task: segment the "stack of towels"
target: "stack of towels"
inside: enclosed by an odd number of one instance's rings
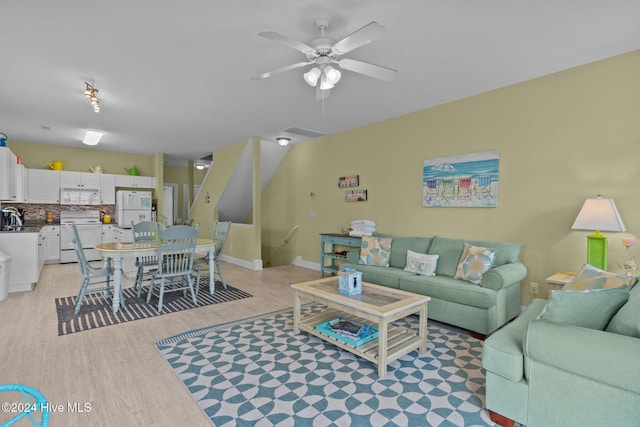
[[[351,222],[351,230],[348,235],[355,237],[366,236],[371,236],[375,229],[376,224],[372,221],[368,220],[355,220]]]

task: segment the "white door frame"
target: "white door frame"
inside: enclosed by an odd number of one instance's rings
[[[169,186],[173,188],[173,221],[174,223],[177,217],[178,207],[178,189],[179,187],[177,183],[163,183],[163,187],[165,186]],[[156,214],[164,216],[163,213],[158,213]],[[156,219],[160,222],[160,216]],[[168,225],[172,225],[174,224],[170,224]]]

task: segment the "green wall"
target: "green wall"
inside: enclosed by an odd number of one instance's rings
[[[140,171],[139,175],[148,176],[157,176],[156,169],[156,156],[126,153],[125,157],[122,152],[106,151],[87,146],[76,147],[16,141],[9,141],[8,145],[15,154],[23,158],[23,162],[26,168],[39,169],[49,169],[45,161],[52,162],[58,158],[62,160],[64,170],[83,172],[90,172],[90,168],[100,164],[104,173],[117,174],[127,174],[125,169],[136,165]]]
[[[378,231],[402,235],[437,235],[473,239],[518,241],[523,243],[522,260],[530,270],[524,284],[532,281],[540,283],[540,295],[546,297],[547,287],[544,279],[557,271],[578,269],[586,260],[586,231],[572,231],[571,226],[585,199],[599,194],[613,198],[628,229],[628,233],[609,233],[609,268],[614,271],[623,250],[621,239],[640,230],[640,199],[637,188],[640,178],[640,74],[640,50],[400,117],[293,146],[262,194],[262,256],[266,259],[293,226],[300,225],[300,229],[272,263],[290,263],[296,256],[319,263],[320,232],[338,232],[356,218],[376,220]],[[499,149],[500,161],[498,208],[422,208],[422,171],[424,159]],[[337,187],[338,176],[360,174],[360,189],[368,190],[368,202],[350,203],[344,202],[344,190]],[[528,286],[523,286],[523,304],[529,303]]]

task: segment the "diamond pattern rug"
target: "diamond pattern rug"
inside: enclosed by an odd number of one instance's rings
[[[306,333],[292,334],[293,315],[292,309],[193,331],[163,340],[155,345],[214,426],[481,426],[495,426],[483,409],[485,378],[481,366],[482,342],[459,330],[430,321],[427,354],[421,355],[415,351],[389,364],[387,377],[379,378],[373,364]],[[417,317],[411,315],[404,320],[405,326],[417,330]],[[318,304],[303,307],[308,312],[323,309]]]

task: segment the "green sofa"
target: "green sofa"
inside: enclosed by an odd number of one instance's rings
[[[521,307],[521,282],[527,274],[527,269],[519,260],[521,243],[478,241],[448,238],[439,236],[429,237],[409,237],[375,233],[373,237],[392,237],[388,267],[364,265],[359,263],[360,252],[356,250],[349,251],[347,255],[347,263],[341,267],[349,267],[361,272],[363,281],[393,288],[431,296],[428,308],[428,317],[432,319],[485,335],[490,333],[518,315]],[[496,248],[496,256],[493,266],[483,276],[482,281],[479,285],[453,278],[464,249],[464,242],[477,246]],[[404,271],[408,250],[423,254],[439,255],[435,276],[426,276]]]
[[[640,338],[609,331],[614,320],[603,330],[550,322],[539,318],[546,306],[547,300],[536,299],[521,316],[490,336],[485,342],[482,363],[486,373],[486,407],[490,412],[492,420],[503,426],[513,426],[515,422],[528,427],[571,426],[589,427],[640,426],[640,372],[635,365],[640,354]],[[626,309],[627,319],[639,319],[640,285],[632,288],[628,303],[636,305],[620,308],[619,313]]]

